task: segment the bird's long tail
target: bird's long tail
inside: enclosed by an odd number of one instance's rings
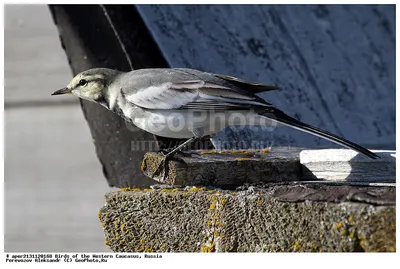
[[[335,143],[356,151],[365,155],[373,159],[380,158],[379,156],[365,148],[352,142],[340,137],[323,130],[317,128],[304,123],[289,116],[283,112],[275,108],[271,110],[259,112],[260,115],[268,117],[271,120],[284,125],[315,135],[331,141]]]

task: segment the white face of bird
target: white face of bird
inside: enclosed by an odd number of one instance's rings
[[[104,75],[100,74],[86,74],[83,72],[74,77],[68,85],[68,86],[53,93],[52,95],[68,94],[72,94],[80,98],[85,99],[90,101],[94,101],[100,99],[103,95],[105,84],[105,79]]]

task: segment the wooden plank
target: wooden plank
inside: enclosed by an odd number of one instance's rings
[[[330,186],[339,186],[343,185],[348,186],[360,186],[379,187],[396,187],[396,183],[380,182],[362,182],[342,181],[337,181],[317,180],[312,180],[308,181],[306,180],[302,180],[298,182],[293,182],[293,184],[312,185],[321,185]]]
[[[373,151],[382,158],[374,160],[359,154],[351,150],[343,149],[303,150],[299,148],[273,148],[269,150],[235,150],[187,151],[177,160],[169,161],[170,170],[166,182],[162,181],[163,170],[151,177],[163,158],[161,154],[150,152],[145,155],[141,168],[144,174],[163,184],[176,186],[209,185],[220,187],[236,187],[248,183],[256,184],[261,183],[303,182],[305,184],[322,184],[376,186],[395,186],[395,151]]]
[[[185,157],[180,157],[181,161],[169,161],[169,173],[166,182],[162,181],[163,170],[158,174],[153,177],[153,179],[163,184],[184,186],[191,185],[210,185],[218,187],[234,187],[248,183],[256,183],[279,182],[296,181],[300,180],[300,175],[301,169],[299,161],[299,149],[277,148],[270,150],[240,150],[218,151],[214,150],[202,151],[191,151],[185,152]],[[163,157],[159,153],[150,152],[145,155],[142,165],[142,170],[146,176],[151,177]]]
[[[300,162],[302,165],[302,179],[321,179],[331,181],[344,181],[367,182],[395,182],[396,172],[396,151],[391,151],[375,150],[374,152],[382,158],[378,159],[371,159],[354,151],[346,149],[324,149],[322,150],[305,150],[300,153]]]

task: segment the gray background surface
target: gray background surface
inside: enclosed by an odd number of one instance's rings
[[[43,251],[60,252],[72,251],[93,252],[110,251],[104,242],[104,236],[96,214],[104,202],[103,196],[109,189],[96,156],[89,129],[83,115],[77,99],[71,97],[53,98],[49,95],[55,90],[67,84],[72,77],[67,59],[61,47],[56,29],[47,6],[43,5],[27,6],[6,5],[5,10],[5,252]]]

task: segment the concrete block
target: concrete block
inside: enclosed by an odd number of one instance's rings
[[[114,252],[365,252],[395,252],[395,188],[304,185],[291,185],[256,187],[234,191],[200,188],[170,189],[133,189],[116,191],[106,195],[106,203],[99,213],[99,218],[105,234],[106,243]]]

